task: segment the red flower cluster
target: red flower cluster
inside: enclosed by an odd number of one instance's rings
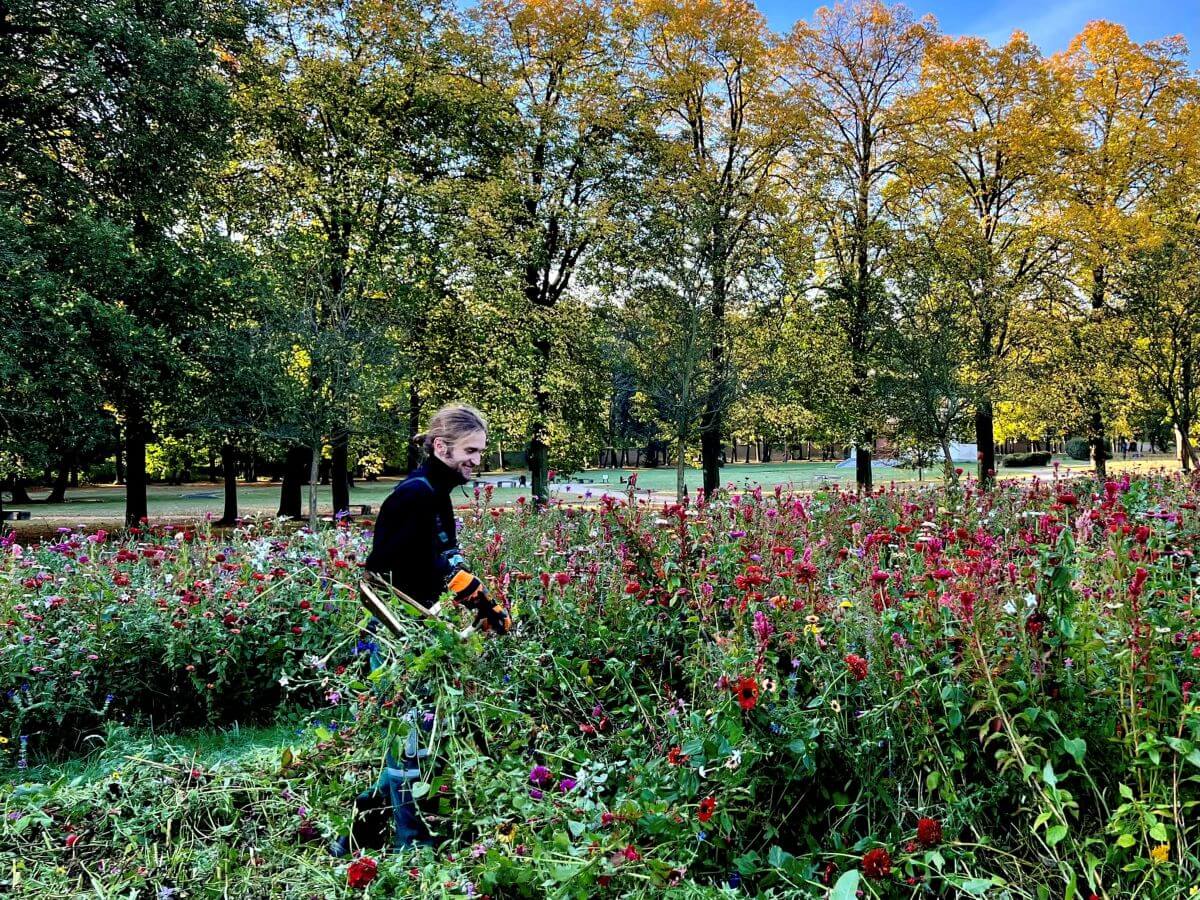
[[[869,664],[866,659],[855,654],[851,653],[845,657],[845,662],[850,672],[856,681],[862,681],[867,677]]]
[[[866,852],[862,860],[863,871],[866,876],[873,879],[882,879],[888,877],[891,873],[892,862],[888,851],[883,848],[875,848]]]
[[[707,796],[701,800],[698,810],[697,815],[698,820],[702,823],[706,823],[713,817],[716,807],[716,800],[711,796]]]
[[[917,838],[920,844],[928,848],[935,846],[942,842],[942,827],[940,822],[935,819],[928,817],[923,817],[919,819],[917,826]]]
[[[378,869],[376,861],[369,857],[363,857],[353,861],[350,865],[347,874],[348,885],[352,888],[365,888],[376,876]]]

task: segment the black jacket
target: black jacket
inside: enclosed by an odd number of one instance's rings
[[[441,595],[452,572],[451,564],[446,560],[446,551],[457,547],[456,524],[450,497],[452,490],[467,481],[432,455],[407,478],[398,485],[383,503],[376,522],[372,548],[366,563],[367,569],[388,579],[394,586],[425,605],[430,605]]]

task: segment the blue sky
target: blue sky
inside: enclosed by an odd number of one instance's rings
[[[917,15],[934,14],[943,32],[954,35],[970,34],[986,37],[993,43],[1004,42],[1014,29],[1024,30],[1045,54],[1062,50],[1087,21],[1105,19],[1125,25],[1133,39],[1140,42],[1181,33],[1189,43],[1191,68],[1200,68],[1200,0],[1045,0],[1000,0],[996,2],[936,0],[910,0],[906,4]],[[809,18],[818,6],[829,4],[783,0],[755,0],[775,31],[787,31],[798,18]]]

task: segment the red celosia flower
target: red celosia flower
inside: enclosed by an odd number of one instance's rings
[[[1078,497],[1073,493],[1069,492],[1059,493],[1056,499],[1058,503],[1064,506],[1074,506],[1078,504]]]
[[[917,826],[917,836],[919,843],[926,847],[934,847],[942,841],[942,827],[940,822],[935,819],[928,817],[923,817],[919,819]]]
[[[749,677],[744,677],[739,679],[734,688],[739,704],[743,710],[751,710],[756,706],[759,692],[759,687],[754,679]]]
[[[667,758],[668,763],[673,766],[678,766],[684,764],[688,759],[688,755],[682,753],[682,748],[678,745],[673,747],[668,751]]]
[[[352,862],[347,873],[348,885],[353,888],[364,888],[376,877],[378,867],[376,861],[369,857],[363,857]]]
[[[867,677],[868,671],[868,662],[865,658],[852,654],[848,654],[845,658],[845,663],[856,681],[862,681]]]
[[[716,801],[711,795],[702,799],[699,805],[697,816],[698,820],[702,823],[708,822],[712,817],[716,808]]]
[[[875,848],[868,851],[863,858],[863,871],[866,876],[873,879],[882,879],[888,877],[891,873],[891,860],[888,851],[883,848]]]

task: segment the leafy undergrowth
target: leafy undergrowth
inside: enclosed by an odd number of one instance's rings
[[[1125,479],[1101,484],[1033,481],[980,496],[971,485],[859,498],[832,490],[809,497],[749,490],[689,506],[606,503],[597,509],[492,510],[484,497],[463,523],[469,556],[517,618],[513,635],[469,639],[413,619],[398,639],[370,629],[342,585],[369,536],[355,530],[237,537],[219,552],[240,554],[232,577],[249,588],[305,584],[284,604],[262,603],[263,616],[286,617],[305,600],[327,617],[330,643],[247,674],[321,709],[264,747],[225,756],[113,729],[83,770],[10,769],[1,836],[25,896],[361,896],[590,897],[715,896],[835,897],[1152,898],[1189,896],[1198,870],[1194,819],[1200,792],[1200,721],[1192,689],[1200,658],[1194,549],[1200,529],[1196,486],[1180,478]],[[331,860],[324,845],[346,827],[351,797],[372,782],[383,754],[418,721],[438,763],[416,787],[437,848],[396,854],[365,847],[354,861]],[[207,590],[184,623],[223,622],[224,594]],[[147,588],[125,601],[147,617],[160,569],[131,572]],[[71,593],[68,574],[38,595]],[[203,535],[189,560],[215,558]],[[28,761],[12,743],[8,760]]]

